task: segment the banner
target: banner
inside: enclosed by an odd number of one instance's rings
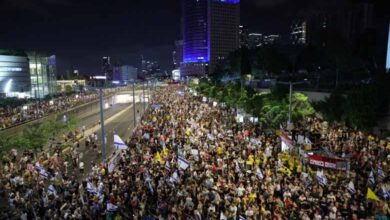
[[[327,157],[322,156],[318,155],[309,155],[309,164],[321,167],[333,169],[342,170],[347,170],[347,161],[342,159]]]

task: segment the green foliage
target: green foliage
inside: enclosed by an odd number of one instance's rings
[[[66,125],[60,120],[48,120],[44,122],[37,122],[25,127],[20,133],[13,136],[0,136],[0,155],[6,154],[9,150],[13,148],[20,149],[32,149],[36,150],[41,148],[48,143],[49,138],[53,137],[61,133],[75,130],[78,126],[78,120],[74,117],[70,117]]]
[[[330,97],[325,100],[325,101],[314,103],[314,105],[317,111],[321,112],[325,119],[331,121],[344,121],[349,125],[365,131],[370,131],[380,119],[387,112],[390,98],[390,90],[389,86],[390,82],[389,76],[384,75],[380,75],[374,79],[373,83],[357,88],[347,93],[345,97],[337,91],[333,92]]]
[[[70,85],[66,85],[65,87],[65,91],[68,95],[69,94],[73,92],[73,87]]]
[[[228,107],[235,108],[243,108],[248,113],[260,118],[261,121],[269,126],[267,127],[279,127],[280,124],[287,121],[289,109],[289,100],[286,92],[282,87],[273,89],[271,94],[262,94],[256,93],[252,88],[241,87],[239,80],[238,82],[230,81],[226,86],[216,83],[210,83],[206,81],[201,81],[196,89],[204,95],[217,99],[220,102],[226,103]],[[298,120],[310,115],[314,114],[314,110],[308,100],[308,97],[301,93],[293,93],[292,100],[292,120]]]

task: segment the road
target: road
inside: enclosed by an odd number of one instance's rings
[[[113,139],[113,134],[118,134],[124,141],[129,138],[134,127],[134,117],[133,113],[134,109],[133,104],[123,104],[121,105],[113,106],[111,110],[107,110],[105,120],[105,131],[107,139],[106,152],[106,159],[114,152]],[[86,149],[85,145],[85,141],[83,138],[80,143],[80,147],[79,152],[82,152],[83,156],[81,159],[85,165],[85,170],[82,175],[77,171],[73,173],[80,179],[86,176],[91,170],[91,162],[96,162],[101,161],[101,157],[92,148]],[[88,127],[95,125],[98,123],[100,115],[99,114],[95,115],[95,114],[82,120],[86,125]],[[101,130],[99,125],[98,128],[92,131],[97,133],[98,139],[98,147],[101,148]],[[136,112],[138,109],[137,118],[143,113],[143,103],[136,103]]]

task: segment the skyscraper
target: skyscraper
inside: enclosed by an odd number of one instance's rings
[[[181,74],[184,76],[196,76],[213,72],[217,63],[226,58],[229,53],[239,48],[240,0],[183,0],[183,63],[181,66]]]
[[[112,80],[113,78],[113,69],[111,63],[111,59],[108,55],[107,57],[103,57],[102,60],[102,75],[106,77],[106,80]]]

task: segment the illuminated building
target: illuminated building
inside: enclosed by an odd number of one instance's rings
[[[295,22],[294,22],[291,28],[291,32],[290,35],[291,39],[291,43],[295,45],[298,44],[306,44],[306,39],[307,25],[306,21],[297,21]]]
[[[34,52],[25,52],[21,50],[0,50],[0,93],[1,93],[7,96],[44,98],[47,95],[52,95],[56,93],[56,61],[55,56],[48,56]]]
[[[212,73],[217,63],[226,58],[229,53],[239,48],[239,35],[240,5],[240,0],[184,0],[183,9],[183,62],[180,68],[182,76],[195,76],[202,75],[206,73]]]

